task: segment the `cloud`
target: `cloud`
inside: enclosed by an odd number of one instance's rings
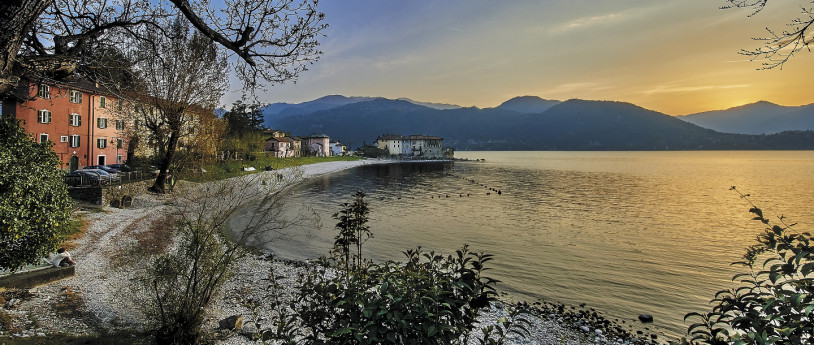
[[[609,13],[580,17],[552,27],[545,29],[548,34],[553,35],[564,34],[573,31],[604,25],[624,23],[635,19],[654,16],[655,13],[668,11],[675,4],[668,2],[647,6],[639,6]]]
[[[602,15],[578,18],[551,29],[550,33],[562,33],[570,31],[617,21],[623,21],[627,16],[622,12],[615,13],[610,13]]]
[[[752,84],[732,84],[730,85],[708,85],[686,86],[668,86],[660,85],[653,88],[649,90],[642,91],[642,93],[649,95],[668,93],[674,93],[691,92],[711,90],[742,88],[750,87]]]
[[[571,95],[567,95],[578,91],[581,92],[589,91],[591,92],[605,90],[611,88],[611,87],[601,82],[587,81],[589,82],[578,82],[561,84],[557,85],[552,88],[542,91],[541,94],[551,95],[566,95],[567,98]]]

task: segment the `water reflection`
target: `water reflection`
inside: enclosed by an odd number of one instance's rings
[[[577,304],[584,302],[614,316],[632,320],[643,311],[656,316],[656,326],[678,335],[686,328],[681,319],[686,312],[704,310],[714,292],[728,286],[733,270],[727,264],[736,261],[761,228],[749,220],[746,205],[727,189],[733,184],[751,193],[765,211],[788,215],[801,224],[814,224],[814,216],[809,211],[814,195],[808,192],[814,185],[814,153],[804,152],[462,152],[470,158],[486,158],[486,162],[412,163],[363,167],[317,178],[298,187],[298,201],[314,206],[322,216],[323,227],[310,236],[275,243],[271,249],[283,257],[298,259],[315,258],[328,252],[333,241],[335,223],[330,217],[342,202],[349,202],[357,189],[367,193],[371,211],[370,227],[375,237],[367,242],[365,250],[373,260],[400,259],[403,249],[419,246],[449,254],[466,242],[476,250],[496,254],[492,274],[502,281],[501,288],[513,298],[533,299],[540,298]]]

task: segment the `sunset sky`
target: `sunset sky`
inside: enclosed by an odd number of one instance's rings
[[[323,57],[295,82],[275,86],[261,99],[266,102],[299,103],[327,95],[405,97],[420,101],[458,104],[462,106],[493,107],[512,97],[526,95],[562,100],[571,98],[626,101],[671,115],[680,115],[735,106],[765,100],[783,105],[800,105],[814,103],[814,53],[801,52],[782,69],[759,71],[760,62],[748,61],[738,50],[758,48],[760,43],[751,38],[766,36],[765,26],[780,30],[792,19],[800,16],[800,5],[811,5],[807,0],[771,0],[764,11],[752,17],[750,9],[718,9],[727,3],[722,0],[523,0],[501,1],[473,0],[413,1],[377,0],[324,0],[319,4],[330,26],[321,45]]]

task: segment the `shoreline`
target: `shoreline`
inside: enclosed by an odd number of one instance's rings
[[[131,297],[130,280],[142,266],[123,264],[119,255],[138,243],[138,235],[149,234],[159,226],[160,214],[169,210],[169,195],[144,194],[135,198],[130,209],[103,207],[98,211],[90,210],[81,211],[89,224],[83,236],[75,242],[77,246],[72,252],[77,263],[75,276],[31,289],[29,298],[4,311],[11,315],[19,332],[1,332],[0,337],[44,337],[55,334],[81,335],[108,334],[119,332],[142,332],[145,321],[138,311],[138,302]],[[638,339],[634,333],[624,337],[621,327],[600,316],[593,310],[579,310],[572,306],[535,302],[530,304],[522,301],[515,304],[534,311],[528,339],[509,338],[515,344],[652,344],[660,342],[646,334],[638,334],[647,339]],[[250,255],[239,261],[233,278],[224,284],[221,297],[213,301],[211,313],[204,326],[208,330],[217,330],[219,321],[234,315],[242,315],[248,320],[254,317],[268,318],[271,313],[246,308],[247,302],[262,300],[265,296],[263,279],[267,278],[270,270],[283,277],[283,293],[290,294],[294,288],[297,275],[308,262],[269,260],[268,254]],[[382,159],[365,159],[354,161],[324,162],[301,166],[303,175],[295,184],[316,177],[364,165],[415,163],[423,161]],[[505,304],[493,305],[479,318],[480,326],[496,323],[499,318],[505,316]],[[257,344],[239,333],[224,334],[223,338],[214,343],[226,345]],[[67,316],[59,307],[79,295],[82,302],[72,306],[74,310]],[[270,174],[284,172],[286,168],[257,174]],[[438,160],[426,162],[447,162]]]

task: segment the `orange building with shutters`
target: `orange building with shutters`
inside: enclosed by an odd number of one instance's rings
[[[24,121],[24,129],[32,135],[37,142],[50,141],[54,144],[52,148],[59,157],[62,169],[72,171],[90,165],[123,163],[127,162],[127,106],[111,94],[90,81],[84,80],[73,80],[59,83],[21,83],[16,92],[18,100],[7,100],[3,102],[2,116],[13,116]]]

